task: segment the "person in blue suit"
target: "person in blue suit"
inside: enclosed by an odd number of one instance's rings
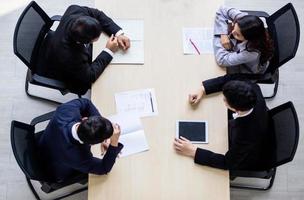
[[[57,181],[63,181],[76,174],[83,173],[85,174],[90,173],[100,175],[106,174],[111,171],[117,157],[124,145],[118,142],[120,134],[120,128],[118,124],[113,124],[107,119],[102,117],[90,100],[82,98],[79,98],[63,104],[58,107],[44,132],[39,138],[37,142],[40,153],[47,166],[47,172]],[[103,159],[95,158],[90,151],[91,145],[101,143],[101,147],[107,149]],[[110,143],[104,142],[110,137]]]

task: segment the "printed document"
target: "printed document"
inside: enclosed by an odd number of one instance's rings
[[[155,94],[154,89],[150,88],[150,89],[137,90],[129,91],[118,93],[115,94],[115,98],[116,106],[117,113],[131,113],[140,117],[153,116],[158,114],[158,112]]]
[[[202,54],[213,54],[213,28],[183,28],[182,33],[183,31],[183,50],[184,54],[192,55],[195,54],[197,55]]]

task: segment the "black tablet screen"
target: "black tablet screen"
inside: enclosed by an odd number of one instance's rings
[[[204,142],[206,141],[206,126],[205,122],[179,122],[179,136],[182,136],[186,138],[191,141],[195,141]]]

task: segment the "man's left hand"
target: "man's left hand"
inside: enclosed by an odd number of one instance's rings
[[[121,47],[124,51],[127,50],[130,46],[130,39],[127,37],[123,35],[119,35],[118,37],[117,35],[117,39],[120,49]]]
[[[196,147],[187,139],[183,137],[182,137],[179,139],[175,138],[175,140],[173,144],[174,148],[176,151],[178,153],[182,155],[187,156],[194,158],[196,153],[197,147]]]

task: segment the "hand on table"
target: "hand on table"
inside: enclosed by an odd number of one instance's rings
[[[205,90],[203,85],[196,94],[189,94],[188,99],[188,100],[191,105],[196,105],[200,102],[202,98],[205,94]]]
[[[111,36],[108,40],[106,44],[106,48],[110,49],[111,51],[115,53],[119,48],[118,39],[117,37],[114,37],[114,35],[111,35]]]
[[[130,39],[122,34],[122,35],[117,36],[117,40],[120,48],[125,51],[126,50],[130,47]]]
[[[175,138],[174,142],[173,143],[174,148],[177,153],[182,155],[187,156],[194,158],[196,151],[197,147],[196,147],[187,139],[183,137],[180,137],[180,139]]]

